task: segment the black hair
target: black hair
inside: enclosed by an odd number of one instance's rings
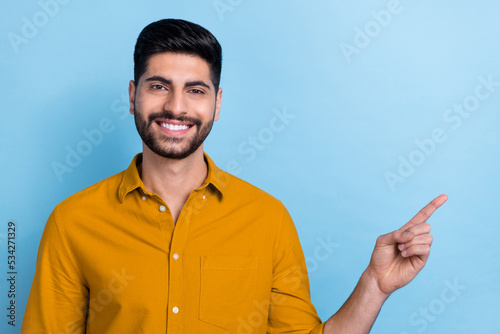
[[[219,43],[211,32],[199,25],[191,22],[179,19],[163,19],[152,23],[145,27],[140,34],[135,45],[134,58],[134,80],[136,84],[147,69],[149,58],[156,54],[166,52],[171,52],[198,56],[204,60],[209,64],[211,75],[211,80],[217,92],[219,87],[222,63],[222,49]]]

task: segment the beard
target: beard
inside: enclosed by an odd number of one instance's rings
[[[139,134],[143,141],[150,150],[162,157],[172,159],[183,159],[187,157],[197,150],[201,146],[211,130],[214,121],[213,118],[205,124],[199,119],[195,118],[180,116],[176,117],[169,111],[158,112],[150,114],[148,119],[144,119],[141,112],[137,108],[134,102],[134,120]],[[189,122],[193,123],[196,130],[195,134],[189,138],[172,137],[165,135],[158,135],[158,131],[153,131],[152,126],[156,118],[163,118],[169,120],[175,120],[183,122]]]

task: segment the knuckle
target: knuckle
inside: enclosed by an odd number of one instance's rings
[[[426,214],[428,213],[424,211],[420,211],[419,213],[421,217],[425,220],[426,220],[428,219],[430,215],[428,214]]]

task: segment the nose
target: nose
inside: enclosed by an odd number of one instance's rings
[[[187,108],[184,94],[183,94],[182,90],[173,90],[168,96],[164,104],[164,109],[171,112],[175,115],[177,116],[182,115],[187,113]]]

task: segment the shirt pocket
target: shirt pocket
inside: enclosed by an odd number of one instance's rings
[[[200,298],[199,319],[203,321],[224,329],[230,329],[247,321],[250,314],[254,309],[257,279],[258,257],[248,256],[201,256],[201,275]]]

